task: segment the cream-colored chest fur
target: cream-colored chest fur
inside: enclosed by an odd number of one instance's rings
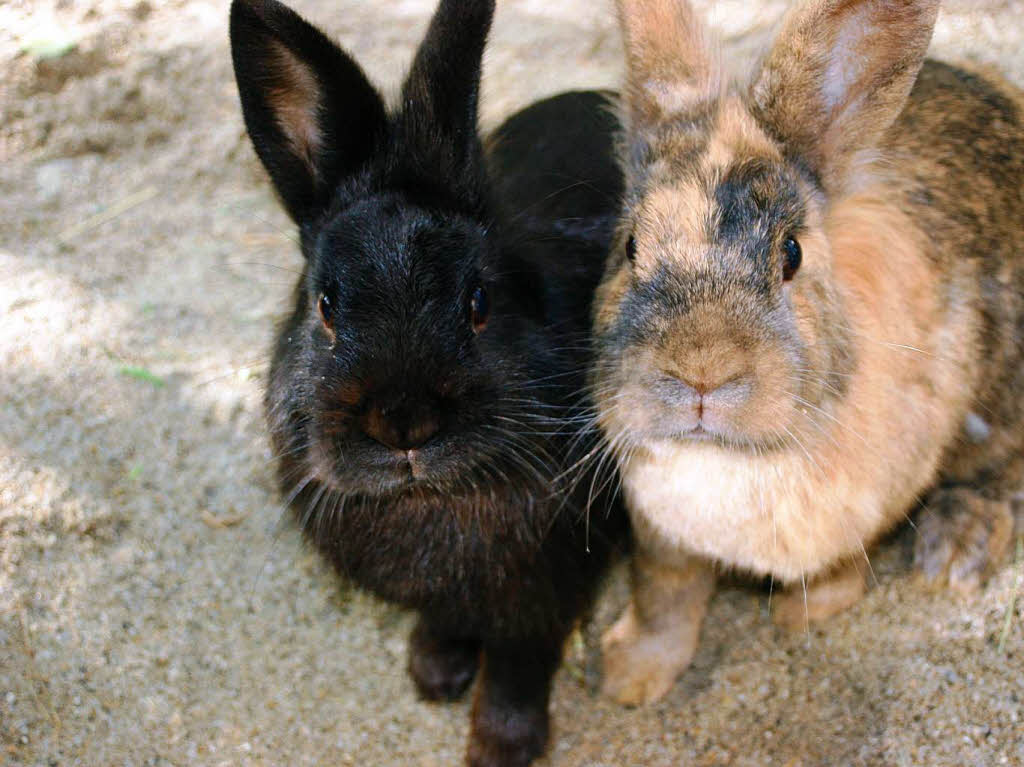
[[[862,542],[871,540],[891,515],[891,499],[886,499],[883,488],[864,488],[838,466],[826,477],[814,478],[817,467],[789,452],[761,457],[727,451],[709,444],[683,449],[676,446],[654,447],[643,455],[632,458],[624,468],[624,485],[627,501],[634,514],[640,514],[657,535],[676,546],[732,566],[792,582],[811,575],[846,555],[863,555]]]

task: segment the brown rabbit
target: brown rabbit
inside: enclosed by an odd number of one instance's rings
[[[606,692],[625,704],[661,698],[691,659],[719,566],[769,576],[792,588],[775,607],[783,624],[823,618],[855,602],[863,594],[866,548],[920,505],[916,560],[927,577],[964,589],[977,585],[1006,549],[1014,527],[1011,503],[1024,475],[1024,97],[1000,78],[924,59],[940,4],[935,0],[811,0],[797,4],[749,86],[737,87],[723,75],[692,8],[685,0],[619,0],[628,57],[623,162],[628,180],[624,216],[595,309],[598,358],[593,377],[602,427],[619,462],[638,540],[632,604],[604,637]]]

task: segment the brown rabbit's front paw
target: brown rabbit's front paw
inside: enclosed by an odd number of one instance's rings
[[[695,652],[698,630],[657,632],[645,629],[636,618],[634,607],[630,604],[620,618],[602,637],[603,667],[604,679],[602,693],[623,705],[636,706],[656,702],[666,695],[678,677],[690,663]]]
[[[421,697],[428,701],[454,700],[462,696],[474,679],[479,664],[480,644],[475,640],[450,639],[437,635],[421,620],[414,629],[410,637],[408,670]]]
[[[788,587],[777,599],[777,603],[771,607],[771,616],[774,623],[785,631],[796,632],[805,631],[811,623],[821,622],[850,607],[863,597],[865,590],[864,576],[855,564],[847,564],[813,580],[805,585]]]
[[[935,583],[947,582],[952,589],[968,593],[979,588],[988,571],[1002,559],[1008,549],[1013,529],[1013,516],[1009,502],[987,499],[975,490],[959,487],[939,489],[930,497],[927,507],[918,517],[915,550],[915,565],[928,581]]]

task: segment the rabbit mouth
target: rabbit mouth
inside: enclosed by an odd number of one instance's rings
[[[433,488],[438,489],[439,484],[443,485],[444,471],[439,471],[438,460],[425,455],[423,449],[413,449],[392,451],[392,457],[395,463],[395,472],[398,476],[397,489],[407,488],[420,490],[426,488]]]
[[[399,460],[405,462],[408,467],[409,475],[413,481],[420,481],[428,479],[430,475],[429,468],[429,464],[423,458],[419,449],[409,449],[399,456]]]
[[[701,441],[708,441],[721,439],[719,435],[707,428],[702,423],[698,423],[696,426],[689,430],[684,432],[680,435],[680,439],[684,440]]]
[[[388,455],[377,470],[367,472],[368,480],[384,483],[391,489],[399,491],[406,488],[428,487],[436,484],[437,462],[425,457],[422,449],[410,449],[406,450],[390,450]]]
[[[321,481],[339,490],[352,491],[377,495],[389,495],[431,489],[442,491],[452,483],[452,472],[443,457],[429,454],[434,450],[410,449],[381,451],[383,455],[365,456],[349,460],[329,459],[319,462],[317,473]]]
[[[717,429],[706,423],[701,422],[693,427],[675,431],[668,436],[668,440],[675,443],[686,444],[690,443],[711,444],[724,448],[739,449],[749,447],[749,442],[733,432],[727,430]]]
[[[467,482],[488,472],[479,469],[487,460],[487,456],[470,453],[446,440],[410,449],[392,449],[377,445],[350,445],[339,451],[332,446],[320,443],[313,446],[309,454],[310,472],[316,481],[339,493],[381,497],[399,497],[409,495],[438,494],[450,496],[464,489]]]
[[[714,402],[695,402],[684,403],[659,401],[657,397],[645,394],[646,390],[642,389],[636,398],[626,397],[623,401],[633,404],[611,410],[605,415],[604,426],[610,435],[618,435],[619,442],[636,446],[659,447],[712,446],[731,451],[748,451],[770,448],[777,440],[770,430],[757,432],[746,428],[742,413],[737,413],[727,407],[720,407]]]
[[[606,428],[612,433],[620,432],[631,433],[633,442],[712,443],[727,447],[749,446],[753,436],[744,428],[743,421],[756,384],[750,376],[734,376],[714,387],[708,387],[700,383],[696,385],[672,376],[645,376],[622,387],[618,396],[623,404],[607,406],[605,413]]]

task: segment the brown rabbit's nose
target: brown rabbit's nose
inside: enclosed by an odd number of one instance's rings
[[[418,448],[428,442],[440,430],[440,414],[437,406],[431,402],[419,404],[403,404],[396,406],[372,406],[362,420],[362,429],[367,436],[386,447],[397,450],[406,451]]]
[[[690,375],[673,371],[665,370],[666,375],[675,378],[696,392],[699,396],[705,396],[738,381],[744,377],[742,373],[730,373],[715,375]]]
[[[698,407],[709,405],[716,409],[740,404],[751,391],[756,377],[755,358],[752,349],[755,341],[746,334],[740,320],[730,312],[712,307],[682,317],[664,345],[656,350],[655,363],[667,381],[672,381],[668,390],[677,398],[681,395]]]
[[[674,367],[662,368],[662,373],[681,384],[694,395],[700,404],[711,398],[723,405],[734,400],[741,401],[745,393],[749,391],[750,381],[749,371],[733,368],[712,371],[707,369],[696,371],[680,370]]]

